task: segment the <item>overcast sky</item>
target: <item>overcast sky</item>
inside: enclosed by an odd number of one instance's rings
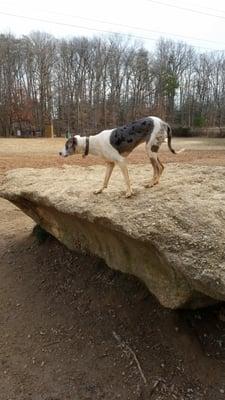
[[[186,0],[117,0],[66,0],[61,1],[51,0],[40,0],[36,2],[25,0],[2,0],[0,4],[0,33],[14,33],[17,37],[37,30],[49,33],[59,38],[63,37],[67,38],[80,35],[86,36],[101,35],[107,32],[118,32],[124,35],[130,34],[132,38],[143,41],[144,45],[149,49],[153,49],[156,42],[160,37],[169,38],[178,41],[183,41],[194,46],[201,51],[212,50],[225,50],[225,5],[224,0],[198,0],[197,2]]]

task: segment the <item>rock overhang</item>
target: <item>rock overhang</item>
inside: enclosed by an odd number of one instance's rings
[[[110,267],[135,275],[142,280],[163,305],[171,308],[204,306],[219,301],[225,300],[225,213],[224,209],[225,199],[225,190],[223,182],[225,176],[224,167],[197,166],[169,164],[160,185],[150,189],[144,189],[143,183],[150,178],[151,171],[148,165],[128,166],[135,193],[131,199],[124,199],[124,184],[119,170],[114,173],[109,189],[101,195],[95,196],[92,192],[100,186],[104,173],[104,166],[54,168],[40,169],[25,168],[9,171],[5,178],[0,195],[15,204],[60,241],[73,250],[88,251],[104,259]]]

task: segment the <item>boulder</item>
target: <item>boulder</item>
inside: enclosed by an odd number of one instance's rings
[[[5,177],[0,193],[2,197],[9,200],[70,249],[94,254],[105,260],[108,266],[114,269],[137,276],[157,298],[162,305],[169,308],[194,307],[206,306],[225,299],[225,171],[223,167],[199,166],[168,164],[159,186],[146,190],[143,185],[149,179],[152,172],[148,164],[128,166],[135,195],[127,200],[124,196],[124,184],[120,170],[114,169],[109,188],[103,193],[96,196],[92,192],[101,186],[105,170],[105,166],[95,166],[87,167],[69,166],[59,169],[52,168],[42,169],[23,168],[9,171]]]

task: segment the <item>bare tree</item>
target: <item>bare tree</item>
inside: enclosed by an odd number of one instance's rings
[[[225,121],[225,53],[198,53],[190,46],[182,42],[160,39],[151,53],[144,48],[142,44],[123,39],[118,35],[88,39],[84,37],[75,37],[69,40],[58,40],[45,33],[36,32],[18,39],[11,35],[0,35],[0,135],[7,135],[25,127],[29,130],[38,129],[43,130],[53,117],[57,134],[65,134],[66,130],[89,134],[105,128],[123,124],[132,119],[147,115],[157,115],[173,123],[189,127],[193,126],[223,125]]]

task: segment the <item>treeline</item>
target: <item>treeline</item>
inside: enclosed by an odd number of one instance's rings
[[[11,35],[0,35],[0,135],[7,135],[15,133],[17,129],[39,130],[43,133],[44,127],[53,121],[55,131],[58,135],[68,130],[82,133],[96,132],[106,127],[113,127],[146,115],[157,115],[177,126],[187,127],[200,126],[225,126],[225,52],[199,53],[190,46],[182,42],[160,39],[152,52],[147,51],[142,44],[134,43],[117,36],[111,36],[107,38],[93,38],[75,37],[69,40],[59,40],[47,34],[36,32],[18,39]]]

